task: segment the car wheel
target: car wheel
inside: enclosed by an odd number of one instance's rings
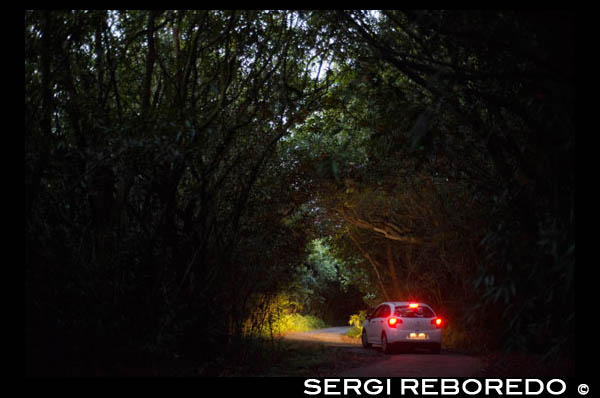
[[[434,343],[430,349],[430,352],[433,354],[440,354],[441,350],[441,343]]]
[[[368,342],[366,332],[364,328],[363,329],[361,337],[362,344],[364,348],[370,348],[372,345]]]
[[[392,352],[392,347],[390,343],[388,342],[387,337],[385,334],[382,334],[381,341],[382,346],[382,350],[384,354],[391,354]]]

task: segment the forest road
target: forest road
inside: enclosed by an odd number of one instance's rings
[[[298,341],[319,342],[329,346],[344,347],[356,354],[363,355],[365,360],[361,366],[343,370],[336,376],[345,377],[475,377],[481,372],[484,365],[483,361],[478,357],[442,351],[439,355],[421,351],[388,355],[382,354],[379,346],[369,349],[363,348],[359,339],[352,339],[344,335],[351,328],[346,326],[322,329],[306,332],[289,334],[284,338]]]

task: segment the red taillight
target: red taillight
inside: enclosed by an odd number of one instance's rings
[[[417,303],[410,303],[409,306],[409,308],[414,309],[418,308],[419,304]]]
[[[438,329],[439,328],[442,326],[442,319],[438,317],[438,318],[433,319],[431,320],[431,324],[435,325]]]
[[[388,325],[393,328],[394,328],[399,324],[403,323],[403,321],[402,320],[398,318],[393,317],[388,319]]]

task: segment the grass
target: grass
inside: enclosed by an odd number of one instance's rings
[[[313,344],[302,342],[284,341],[280,341],[278,354],[273,363],[267,365],[263,370],[261,376],[288,376],[307,377],[315,374],[315,369],[337,362],[337,358],[336,351],[321,344]]]
[[[338,347],[330,346],[315,342],[282,340],[277,341],[277,349],[275,355],[268,360],[248,367],[238,368],[234,376],[301,377],[330,377],[338,375],[342,371],[373,363],[373,361],[385,359],[385,355],[377,350],[365,350],[361,348]]]
[[[322,319],[312,315],[303,315],[298,313],[284,314],[277,317],[272,324],[272,332],[265,330],[253,337],[249,336],[243,339],[242,346],[233,350],[239,354],[233,366],[227,359],[238,355],[227,355],[223,362],[216,365],[222,369],[217,376],[310,376],[315,367],[325,363],[331,363],[337,361],[334,351],[320,344],[314,344],[284,340],[283,336],[290,333],[311,331],[317,329],[329,327]]]
[[[283,339],[282,335],[294,332],[303,332],[327,327],[324,321],[316,317],[296,314],[287,314],[278,319],[274,326],[278,326],[278,332],[272,335],[266,334],[247,336],[224,348],[221,354],[205,360],[191,358],[166,360],[157,363],[155,369],[142,366],[120,371],[120,376],[174,376],[195,377],[199,376],[220,377],[264,377],[328,377],[335,376],[344,370],[365,365],[386,358],[379,350],[364,350],[358,347],[338,347],[315,342]]]

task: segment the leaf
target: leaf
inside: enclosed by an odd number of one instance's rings
[[[340,181],[339,176],[339,167],[338,162],[334,159],[331,164],[333,175],[337,182],[339,182]]]
[[[432,124],[432,112],[430,107],[427,107],[418,117],[414,125],[409,132],[409,134],[412,138],[411,146],[411,150],[416,150],[420,145],[429,132]]]

